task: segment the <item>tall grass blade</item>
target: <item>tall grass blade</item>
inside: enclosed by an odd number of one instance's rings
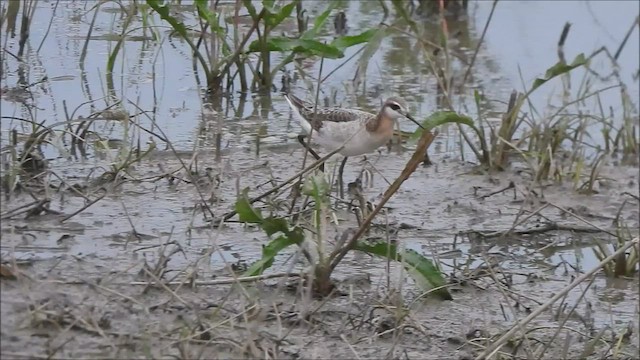
[[[393,6],[398,16],[409,24],[413,33],[419,36],[420,32],[417,23],[412,19],[410,14],[407,11],[405,7],[405,1],[401,0],[392,0]]]
[[[278,9],[273,7],[273,5],[266,5],[267,1],[263,1],[263,7],[266,9],[264,19],[267,24],[271,29],[279,25],[283,21],[290,16],[294,9],[296,5],[296,1],[292,1],[292,2]]]
[[[170,10],[169,5],[161,5],[160,0],[147,0],[146,2],[153,10],[159,14],[162,19],[170,24],[171,26],[189,46],[192,50],[194,55],[200,63],[206,76],[208,85],[209,87],[213,87],[213,83],[215,80],[209,65],[201,53],[191,39],[184,24],[170,14]]]
[[[533,83],[531,88],[528,92],[528,94],[532,93],[536,89],[548,81],[558,76],[568,72],[587,63],[587,59],[585,57],[583,53],[577,55],[571,64],[567,64],[561,61],[546,70],[544,78],[537,78]]]
[[[360,57],[358,61],[358,65],[354,81],[357,85],[366,75],[368,65],[370,61],[373,56],[379,49],[383,39],[387,36],[387,27],[381,27],[375,31],[375,33],[371,36]]]
[[[335,9],[338,4],[338,1],[331,1],[328,6],[326,10],[319,16],[314,20],[313,27],[304,33],[301,37],[308,38],[315,38],[327,20],[332,10]]]

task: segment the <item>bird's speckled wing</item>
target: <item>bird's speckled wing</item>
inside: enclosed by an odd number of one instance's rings
[[[336,108],[328,108],[318,107],[316,110],[316,116],[314,117],[314,104],[302,100],[288,93],[288,96],[292,103],[298,110],[303,117],[312,125],[313,129],[317,131],[321,129],[323,125],[323,122],[335,122],[335,123],[356,121],[361,122],[366,122],[375,118],[375,114],[353,109]]]

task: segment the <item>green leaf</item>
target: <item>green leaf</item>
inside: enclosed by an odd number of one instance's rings
[[[241,222],[262,224],[264,220],[259,210],[252,207],[249,201],[248,197],[248,193],[249,189],[245,188],[242,193],[238,198],[235,205],[235,210],[237,213]]]
[[[269,11],[273,12],[273,8],[275,3],[275,0],[263,0],[262,3],[263,7],[268,11]]]
[[[325,44],[319,41],[305,38],[293,39],[282,37],[272,37],[266,41],[267,50],[272,51],[294,51],[300,53],[307,53],[313,55],[318,55],[333,59],[341,58],[345,55],[341,50],[331,45]],[[254,40],[249,46],[249,52],[259,52],[263,51],[261,42],[258,40]]]
[[[369,63],[374,54],[378,51],[383,39],[387,36],[387,27],[382,27],[377,29],[375,33],[369,40],[363,51],[361,56],[358,61],[357,80],[355,80],[359,82],[358,80],[365,77]]]
[[[484,96],[476,89],[474,89],[474,100],[479,110],[480,108],[480,106],[479,105],[484,98]]]
[[[422,255],[412,250],[399,251],[396,245],[380,242],[373,244],[366,243],[362,241],[358,241],[354,247],[354,249],[383,258],[392,260],[402,262],[409,272],[420,286],[428,285],[432,288],[443,287],[432,292],[445,301],[453,299],[447,288],[442,286],[446,285],[446,282],[440,271],[435,267],[431,261]]]
[[[252,264],[249,268],[245,271],[244,276],[256,276],[261,274],[267,269],[272,266],[274,259],[278,254],[282,250],[292,245],[296,245],[298,243],[294,239],[287,236],[283,235],[269,242],[262,250],[262,255],[261,259]]]
[[[422,255],[412,250],[407,250],[402,253],[402,255],[404,262],[410,265],[411,269],[423,277],[426,282],[434,288],[438,287],[445,286],[446,282],[440,270],[428,259]],[[446,287],[434,291],[434,293],[442,299],[445,300],[454,300]]]
[[[186,28],[183,23],[178,20],[174,17],[170,15],[169,6],[167,5],[160,5],[160,1],[156,0],[147,0],[147,4],[155,11],[159,14],[162,19],[168,22],[177,33],[183,38],[187,38],[188,36]]]
[[[338,4],[338,1],[330,1],[329,5],[325,11],[314,20],[313,27],[305,32],[301,37],[309,39],[315,38],[317,34],[321,29],[324,24],[328,18],[332,10],[335,9]]]
[[[446,123],[455,123],[462,124],[466,125],[475,129],[475,127],[472,119],[466,116],[457,113],[452,111],[440,111],[432,114],[420,124],[429,131],[438,126],[442,125]],[[418,128],[411,137],[411,139],[415,139],[419,138],[424,130],[420,128]]]
[[[317,204],[322,204],[327,202],[330,191],[330,186],[325,177],[323,173],[318,173],[308,177],[305,182],[302,191],[306,195],[312,196]]]
[[[269,37],[266,42],[267,50],[272,51],[289,51],[294,49],[302,43],[298,39],[279,36]],[[249,48],[249,52],[259,52],[263,51],[262,44],[260,40],[255,40],[250,43]]]
[[[352,46],[367,42],[371,39],[378,33],[378,29],[371,29],[361,33],[357,35],[347,36],[343,36],[339,37],[332,42],[331,45],[341,50],[345,49]]]
[[[336,6],[338,2],[331,2],[325,11],[315,19],[313,27],[305,32],[298,38],[289,38],[281,36],[269,37],[265,42],[260,39],[252,41],[248,48],[248,52],[258,52],[269,51],[301,53],[311,56],[321,56],[330,59],[336,59],[344,57],[343,50],[351,46],[368,42],[372,37],[378,33],[378,29],[372,29],[357,35],[339,37],[330,44],[316,40],[317,35],[327,20],[331,12]],[[294,9],[296,2],[294,1],[278,9],[273,8],[273,2],[262,2],[266,9],[265,20],[270,27],[275,27],[285,19],[290,16]],[[255,9],[248,9],[251,14],[255,13]]]
[[[270,28],[274,28],[291,15],[292,12],[295,7],[296,2],[294,1],[286,5],[279,9],[273,9],[273,4],[268,7],[264,5],[265,1],[263,1],[263,4],[267,10],[265,14],[265,20],[267,24]]]
[[[405,8],[406,2],[402,0],[392,0],[392,4],[394,7],[397,13],[397,15],[407,22],[415,34],[419,33],[416,22],[412,19],[410,14],[407,12]]]
[[[587,63],[586,57],[582,54],[577,55],[571,64],[567,64],[563,62],[559,62],[554,65],[546,70],[544,78],[538,78],[534,81],[532,86],[528,93],[532,92],[537,88],[553,78],[568,72]]]
[[[219,24],[218,15],[210,10],[208,7],[208,0],[196,0],[195,2],[197,9],[199,17],[205,19],[213,31],[220,35],[224,35],[224,30]]]
[[[255,20],[257,18],[258,14],[252,2],[252,0],[244,0],[243,3],[248,12],[252,18],[253,19]]]
[[[263,220],[261,227],[269,237],[270,236],[276,233],[281,232],[285,234],[289,234],[289,229],[287,220],[283,218],[269,217]]]
[[[331,59],[336,59],[344,57],[344,53],[339,49],[333,46],[316,40],[304,39],[299,39],[300,45],[293,50],[303,53],[307,53],[320,56]]]

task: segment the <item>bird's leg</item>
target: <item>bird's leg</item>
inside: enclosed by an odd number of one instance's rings
[[[338,176],[339,190],[340,198],[342,199],[344,198],[343,179],[343,173],[346,162],[348,158],[349,157],[344,157],[339,168]]]
[[[423,166],[429,166],[433,165],[433,163],[430,159],[428,153],[429,152],[425,152],[425,154],[423,162]]]
[[[321,157],[303,140],[308,136],[304,135],[298,135],[298,140],[301,145],[316,159],[314,160],[319,160]],[[322,172],[324,172],[324,163],[319,165],[319,167]]]
[[[363,165],[363,166],[356,179],[356,182],[362,182],[362,178],[364,174],[367,170],[366,169],[367,160],[368,160],[366,155],[363,155],[362,158],[361,162]]]

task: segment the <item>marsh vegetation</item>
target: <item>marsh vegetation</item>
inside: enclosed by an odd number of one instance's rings
[[[638,279],[640,268],[640,221],[639,6],[634,3],[565,2],[541,9],[533,2],[445,0],[336,1],[154,0],[85,2],[28,0],[0,3],[1,151],[1,358],[203,358],[576,359],[632,359],[638,355]],[[384,97],[403,96],[425,129],[399,124],[391,142],[372,154],[350,160],[344,172],[348,190],[342,197],[335,180],[340,157],[327,152],[316,162],[295,139],[300,130],[282,95],[291,92],[320,106],[339,106],[377,112]]]

